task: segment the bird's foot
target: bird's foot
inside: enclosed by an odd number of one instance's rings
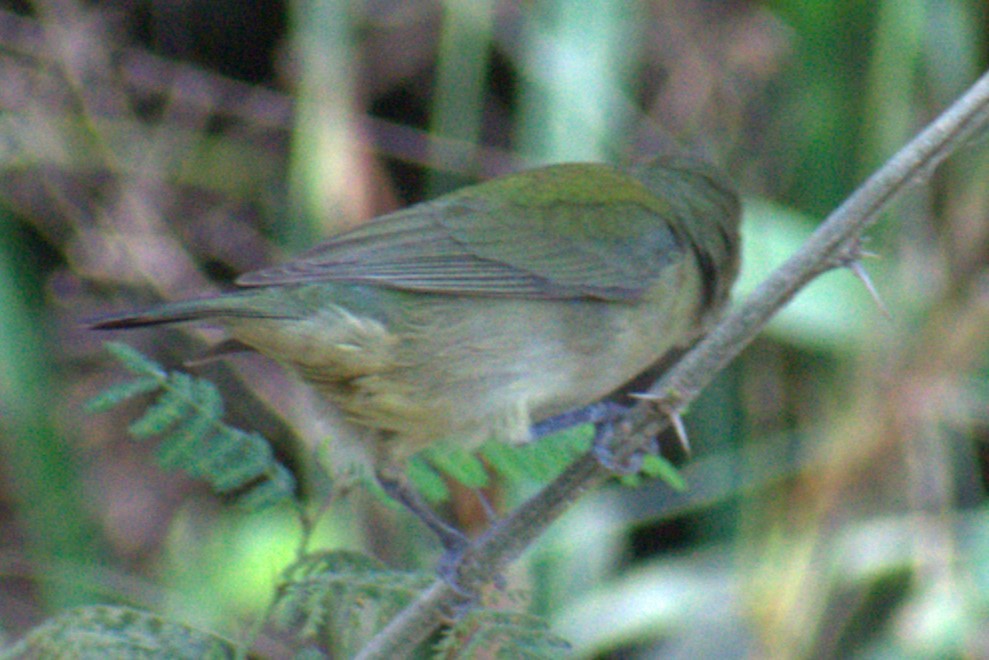
[[[592,448],[592,452],[596,460],[609,471],[622,476],[637,473],[641,471],[647,449],[634,450],[631,454],[621,455],[615,452],[611,444],[615,433],[615,421],[609,421],[596,425],[595,430],[595,435]]]
[[[437,574],[443,580],[463,599],[464,606],[469,606],[476,602],[478,595],[476,591],[462,587],[459,578],[459,569],[470,544],[457,548],[447,548],[441,557],[437,565]]]
[[[598,462],[612,472],[623,475],[637,473],[641,469],[644,451],[637,451],[629,456],[618,457],[611,447],[611,441],[614,435],[616,425],[627,411],[626,407],[611,401],[603,401],[541,421],[533,426],[532,433],[534,440],[589,422],[595,426],[595,433],[592,451]]]

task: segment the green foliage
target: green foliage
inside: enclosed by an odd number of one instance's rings
[[[684,492],[688,489],[686,481],[674,465],[661,456],[648,454],[643,457],[642,465],[638,473],[624,476],[619,479],[624,486],[639,486],[644,478],[658,478],[677,492]]]
[[[590,447],[592,432],[590,424],[558,433],[520,447],[512,447],[500,442],[489,442],[481,449],[481,454],[490,466],[499,474],[513,481],[519,482],[526,481],[546,482],[555,477],[580,454],[587,451]]]
[[[431,465],[469,488],[483,488],[489,484],[489,475],[483,463],[477,456],[458,447],[452,445],[443,448],[443,450],[429,452],[427,460]]]
[[[127,607],[101,605],[76,608],[65,612],[32,630],[23,640],[8,649],[0,650],[0,658],[7,660],[34,658],[67,658],[80,659],[127,658],[221,659],[238,657],[238,649],[228,641],[185,625],[166,620],[156,615]]]
[[[485,488],[490,482],[492,473],[509,485],[532,484],[546,484],[554,478],[581,453],[586,452],[590,445],[591,427],[588,425],[556,434],[522,446],[514,447],[496,440],[486,443],[476,455],[450,444],[432,445],[409,463],[408,474],[411,481],[429,502],[442,502],[450,497],[443,476],[451,478],[471,489]]]
[[[161,437],[156,459],[164,469],[184,471],[191,476],[207,481],[219,494],[236,494],[238,503],[251,511],[293,499],[295,480],[289,471],[275,460],[270,445],[263,437],[228,426],[222,422],[223,406],[221,396],[212,383],[177,372],[170,372],[125,344],[110,342],[106,347],[136,378],[111,387],[89,401],[86,408],[91,412],[102,412],[138,395],[156,393],[157,397],[142,416],[127,428],[135,441]]]
[[[492,472],[510,486],[529,484],[548,484],[579,456],[590,449],[594,428],[588,424],[567,430],[522,446],[512,446],[496,440],[486,443],[476,455],[455,446],[442,444],[432,446],[410,461],[407,470],[411,482],[428,501],[435,503],[447,500],[451,495],[443,477],[449,477],[471,489],[484,488],[490,483]],[[646,455],[639,474],[623,476],[620,481],[626,486],[637,486],[646,478],[659,478],[677,491],[685,491],[686,483],[673,465],[660,456]]]
[[[373,558],[353,551],[326,551],[303,556],[283,573],[267,622],[294,651],[294,657],[332,658],[353,657],[402,609],[436,579],[432,575],[390,570]],[[0,660],[27,658],[241,658],[247,649],[212,633],[135,608],[100,605],[71,609],[35,628],[18,643],[0,651]],[[434,651],[437,658],[558,658],[569,649],[568,643],[551,633],[542,618],[513,612],[482,609],[472,612],[447,631]]]
[[[526,614],[488,609],[481,609],[472,612],[447,631],[437,648],[437,657],[451,659],[483,658],[528,659],[534,660],[565,657],[571,646],[563,639],[551,633],[543,619]]]
[[[377,561],[359,553],[344,551],[333,551],[308,555],[286,570],[272,613],[273,624],[282,632],[289,634],[300,646],[299,650],[311,652],[318,650],[332,657],[351,657],[421,591],[435,579],[432,575],[389,570]],[[569,649],[568,643],[552,634],[542,619],[526,614],[480,608],[470,613],[450,628],[436,648],[436,657],[453,658],[493,657],[502,658],[556,658]]]
[[[332,657],[352,657],[381,628],[436,578],[431,575],[389,570],[378,561],[360,553],[348,551],[328,551],[305,556],[284,572],[272,612],[272,621],[276,628],[292,637],[301,649],[321,649]]]
[[[406,467],[406,473],[413,487],[429,502],[435,503],[449,500],[450,492],[441,473],[434,467],[428,459],[428,455],[434,452],[429,451],[421,455],[411,458]],[[378,491],[383,494],[383,490]]]

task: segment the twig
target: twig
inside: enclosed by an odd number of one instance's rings
[[[679,410],[695,398],[714,376],[746,347],[772,317],[804,286],[823,272],[857,263],[856,245],[861,232],[875,220],[879,211],[892,199],[912,185],[927,180],[934,168],[986,125],[989,114],[989,74],[984,74],[969,90],[882,167],[825,220],[800,250],[777,269],[738,307],[648,390],[669,409]],[[491,581],[578,498],[610,474],[589,452],[577,460],[558,478],[481,537],[466,553],[457,573],[458,585],[468,593]],[[464,604],[464,596],[439,580],[377,635],[358,657],[363,659],[403,657],[435,631],[449,614]],[[613,447],[618,461],[644,446],[647,440],[670,422],[658,413],[655,404],[645,400],[631,409],[618,428]]]

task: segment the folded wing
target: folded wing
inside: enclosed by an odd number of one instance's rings
[[[558,165],[496,180],[385,216],[330,239],[286,264],[245,274],[237,283],[247,287],[329,281],[369,284],[422,292],[546,299],[590,298],[617,301],[636,301],[669,265],[679,261],[686,243],[670,222],[668,209],[631,177],[605,165]],[[606,186],[607,199],[568,190],[576,175],[591,175],[596,187]]]

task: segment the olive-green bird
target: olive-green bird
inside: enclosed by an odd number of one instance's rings
[[[491,437],[514,443],[529,441],[532,425],[599,400],[662,358],[670,350],[693,342],[722,312],[738,269],[740,203],[734,190],[709,165],[685,156],[664,156],[625,170],[602,164],[559,164],[494,179],[382,217],[334,237],[286,264],[242,275],[238,292],[172,303],[99,321],[94,327],[109,329],[198,320],[220,323],[235,341],[291,367],[361,431],[361,442],[377,472],[393,481],[406,457],[435,441],[447,440],[471,447]],[[415,510],[407,488],[389,489]]]

